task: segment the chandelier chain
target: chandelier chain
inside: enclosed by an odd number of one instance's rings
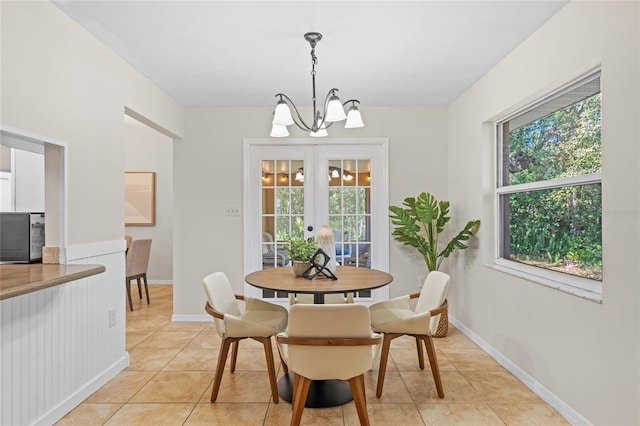
[[[315,54],[315,48],[312,48],[311,52],[312,64],[312,68],[311,75],[314,76],[316,75],[316,70],[315,68],[318,63],[318,60],[316,55]]]

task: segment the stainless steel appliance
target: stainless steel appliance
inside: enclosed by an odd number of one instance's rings
[[[28,213],[2,212],[0,215],[0,261],[5,262],[26,263],[42,261],[42,248],[45,244],[44,219],[44,213]]]

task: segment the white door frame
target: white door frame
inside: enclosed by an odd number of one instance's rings
[[[243,263],[244,276],[262,268],[262,259],[257,256],[254,250],[246,249],[250,247],[259,247],[260,240],[259,224],[248,207],[251,203],[252,188],[260,185],[261,175],[256,172],[261,169],[259,164],[252,164],[251,152],[253,146],[271,146],[278,147],[301,146],[315,146],[376,145],[381,149],[381,157],[377,163],[372,164],[372,186],[379,188],[377,192],[377,204],[372,206],[372,212],[387,211],[389,203],[389,147],[388,138],[324,138],[320,140],[316,138],[292,138],[284,139],[262,138],[244,138],[243,143]],[[379,239],[378,246],[384,248],[386,252],[377,250],[372,259],[372,268],[389,272],[389,222],[386,214],[382,217],[374,216],[373,230]],[[258,289],[245,283],[244,292],[246,296],[259,297],[260,293]],[[388,286],[384,286],[376,299],[386,300],[389,296]],[[314,218],[316,222],[321,218]]]

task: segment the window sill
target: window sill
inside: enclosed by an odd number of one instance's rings
[[[587,289],[577,287],[568,283],[570,281],[575,283],[581,281],[590,282],[592,281],[583,278],[571,276],[565,276],[565,274],[546,271],[540,271],[550,276],[543,276],[527,271],[527,267],[516,262],[506,261],[502,259],[497,259],[496,262],[489,264],[484,264],[484,266],[497,271],[515,276],[519,278],[582,298],[597,303],[602,304],[602,294],[591,291]],[[534,267],[528,268],[539,269]]]

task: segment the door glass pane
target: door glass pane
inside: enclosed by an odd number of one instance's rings
[[[289,169],[289,160],[279,160],[276,162],[277,166],[277,172],[276,185],[279,186],[285,186],[285,187],[289,186],[289,176],[290,178]]]
[[[294,181],[295,174],[292,170],[302,169],[302,161],[282,160],[263,160],[262,165],[262,222],[262,244],[263,268],[283,267],[289,264],[288,256],[285,250],[286,240],[298,233],[297,218],[303,214],[304,202],[303,183]]]
[[[357,206],[356,193],[356,188],[343,188],[342,192],[343,200],[343,214],[355,214]]]
[[[287,246],[286,241],[291,238],[304,238],[304,160],[262,160],[262,265],[263,269],[289,266],[290,261],[286,250]],[[263,290],[262,297],[268,299],[288,297],[285,293]]]
[[[280,188],[282,187],[276,189],[275,209],[276,215],[281,216],[286,215],[290,213],[290,205],[289,200],[290,192],[290,188]]]
[[[291,238],[296,239],[304,239],[304,216],[292,216],[291,225]]]
[[[329,214],[337,215],[342,212],[342,197],[341,199],[342,189],[340,188],[329,188]]]
[[[290,207],[291,205],[291,213],[294,214],[300,215],[304,214],[304,188],[291,188],[290,192],[291,196]]]
[[[283,241],[288,240],[291,236],[290,216],[278,216],[276,219],[277,223],[277,227],[276,240],[279,241]]]
[[[371,250],[371,224],[370,160],[343,159],[345,160],[328,160],[329,180],[329,226],[334,230],[336,249],[336,261],[340,264],[348,266],[364,267],[371,268],[370,254]],[[361,292],[360,297],[370,297],[371,293],[367,292]]]

